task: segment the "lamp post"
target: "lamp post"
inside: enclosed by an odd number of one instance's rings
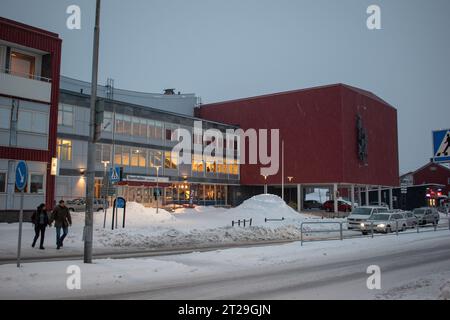
[[[159,211],[159,170],[161,166],[155,166],[157,172],[156,185],[156,203],[157,201],[156,213],[160,212]]]
[[[293,201],[292,200],[291,188],[289,188],[289,202]],[[290,183],[291,183],[294,177],[293,176],[289,176],[287,177],[289,182]]]
[[[269,176],[265,175],[261,175],[264,177],[264,182],[265,180],[264,185],[264,194],[267,194],[268,193],[267,186],[267,177]]]
[[[106,213],[107,205],[106,207],[107,202],[107,198],[109,189],[108,183],[106,189],[106,191],[105,189],[105,183],[107,179],[107,165],[111,162],[109,161],[101,161],[104,166],[104,171],[103,186],[103,191],[105,191],[104,199],[103,209],[104,213],[104,221],[103,228],[105,228],[106,224]]]

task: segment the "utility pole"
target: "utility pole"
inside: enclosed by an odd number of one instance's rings
[[[281,163],[282,169],[282,177],[281,181],[282,187],[282,199],[284,202],[284,140],[282,140],[282,156],[281,154],[282,160],[282,165]]]
[[[91,90],[90,107],[90,135],[88,143],[87,179],[86,186],[86,208],[84,234],[84,263],[92,263],[93,230],[93,204],[94,196],[95,174],[95,151],[96,145],[94,140],[95,130],[96,105],[97,93],[98,71],[99,40],[100,30],[100,8],[101,0],[96,0],[96,10],[94,34],[93,45],[92,70]]]

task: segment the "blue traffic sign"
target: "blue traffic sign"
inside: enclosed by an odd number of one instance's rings
[[[119,196],[116,200],[116,207],[119,208],[125,208],[125,204],[126,202],[124,198],[120,197]]]
[[[120,167],[116,167],[114,168],[110,168],[110,181],[113,183],[119,182],[120,180]]]
[[[433,158],[435,162],[450,162],[450,128],[445,130],[433,131],[433,151],[434,153]]]
[[[26,186],[27,182],[28,173],[28,169],[27,164],[23,161],[19,161],[16,168],[16,178],[15,180],[16,188],[20,191],[24,190]]]

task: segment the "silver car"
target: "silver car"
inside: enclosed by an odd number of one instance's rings
[[[406,221],[406,224],[407,228],[415,228],[418,223],[418,220],[416,216],[410,211],[405,211],[401,212],[398,212],[402,214]]]
[[[406,220],[401,213],[396,213],[388,212],[386,213],[380,213],[374,214],[366,221],[360,224],[360,228],[361,232],[365,235],[369,233],[373,227],[373,232],[385,233],[389,233],[395,231],[402,231],[406,230],[407,226],[406,224]]]
[[[84,212],[86,209],[86,203],[85,199],[79,198],[80,199],[75,199],[66,201],[66,206],[70,211],[75,212]],[[103,199],[94,199],[93,211],[101,211],[105,208],[108,208],[108,203]]]

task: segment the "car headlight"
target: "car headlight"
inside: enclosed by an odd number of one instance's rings
[[[361,227],[365,227],[365,224],[363,223],[360,224]]]
[[[379,224],[378,227],[383,228],[385,227],[385,224]]]

